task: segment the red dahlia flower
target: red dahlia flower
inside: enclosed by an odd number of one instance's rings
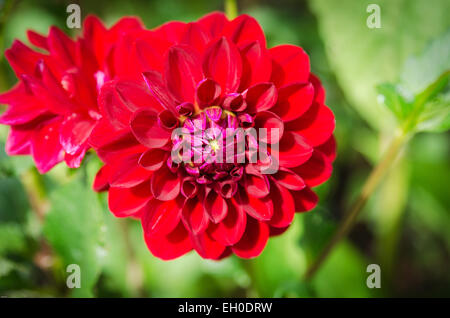
[[[117,77],[103,86],[99,98],[99,105],[104,117],[94,129],[90,141],[105,164],[97,175],[94,185],[95,190],[108,190],[109,208],[118,217],[136,217],[141,219],[146,243],[153,255],[166,260],[176,258],[194,249],[204,258],[219,259],[233,253],[240,257],[249,258],[259,256],[266,244],[269,236],[281,233],[291,224],[295,212],[309,211],[317,204],[317,197],[311,189],[327,180],[330,176],[335,155],[335,142],[332,135],[335,125],[334,113],[324,104],[325,93],[320,81],[311,73],[308,55],[299,47],[285,44],[267,50],[264,33],[256,20],[244,14],[229,22],[222,13],[212,13],[193,23],[170,22],[154,30],[131,32],[120,40],[116,53]],[[219,155],[236,147],[235,142],[228,143],[219,137],[230,132],[251,128],[277,128],[278,134],[243,137],[246,162],[237,161],[235,156],[225,162],[217,160]],[[184,159],[180,163],[171,153],[177,153],[182,143],[194,144],[189,151],[178,153]],[[259,147],[268,150],[257,161],[249,160]],[[265,174],[264,169],[273,164],[280,167],[274,174]],[[178,137],[172,133],[180,128],[186,134]],[[200,152],[199,161],[192,160]]]
[[[141,23],[134,18],[125,18],[121,20],[108,31],[95,16],[86,18],[82,36],[74,41],[56,27],[51,27],[47,38],[32,31],[27,32],[30,43],[46,52],[34,51],[18,40],[4,53],[19,79],[19,83],[9,91],[0,95],[0,103],[8,104],[9,108],[0,116],[0,123],[12,126],[6,145],[6,152],[10,155],[32,155],[38,169],[42,174],[64,159],[69,167],[79,167],[86,151],[89,147],[87,140],[97,120],[102,118],[96,103],[98,91],[105,81],[114,76],[114,69],[107,60],[112,58],[114,44],[122,33],[129,30],[141,28]]]

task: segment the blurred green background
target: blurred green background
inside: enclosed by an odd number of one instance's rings
[[[29,157],[7,157],[3,149],[9,128],[0,126],[0,295],[11,297],[323,297],[402,297],[410,296],[450,297],[450,133],[420,133],[413,139],[368,203],[349,237],[338,246],[311,282],[306,283],[300,280],[307,266],[328,240],[393,134],[395,119],[377,97],[376,84],[423,79],[430,68],[443,72],[450,61],[449,13],[450,2],[446,0],[374,0],[352,0],[282,1],[246,0],[238,2],[239,12],[251,14],[260,22],[266,34],[269,47],[284,43],[300,45],[310,54],[313,72],[322,79],[327,91],[327,103],[335,114],[337,123],[335,134],[338,142],[338,154],[332,178],[317,189],[321,199],[317,208],[311,212],[297,215],[292,226],[284,235],[271,239],[261,256],[252,260],[242,260],[233,256],[219,262],[205,261],[193,252],[175,261],[163,262],[153,257],[145,246],[139,221],[115,218],[107,211],[106,196],[94,193],[89,186],[100,163],[92,154],[85,159],[83,167],[75,171],[60,165],[43,177],[37,173]],[[57,25],[70,34],[77,33],[65,27],[68,3],[80,3],[83,18],[90,13],[98,14],[108,26],[123,15],[138,15],[149,29],[169,20],[192,21],[211,11],[223,9],[223,2],[218,0],[116,1],[0,0],[0,92],[8,89],[17,81],[3,54],[15,38],[25,41],[27,28],[46,33],[50,25]],[[427,59],[420,68],[405,61],[424,52],[433,43],[440,43],[445,55]],[[73,263],[80,264],[82,273],[82,289],[66,288],[66,266]],[[367,7],[372,2],[381,7],[381,29],[371,29],[366,26]],[[381,289],[368,289],[366,267],[371,263],[381,265]]]

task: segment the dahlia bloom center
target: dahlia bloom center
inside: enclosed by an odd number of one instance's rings
[[[181,164],[188,175],[195,178],[196,182],[200,184],[210,184],[214,182],[236,182],[242,178],[243,170],[245,159],[245,154],[250,148],[242,133],[243,124],[238,118],[237,114],[220,106],[211,106],[204,109],[197,108],[196,113],[182,119],[183,123],[179,129],[174,131],[172,138],[172,161]],[[183,105],[181,108],[187,109],[189,106]],[[246,119],[252,117],[244,113]]]

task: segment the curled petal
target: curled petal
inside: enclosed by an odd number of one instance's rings
[[[295,211],[298,212],[304,212],[309,211],[315,208],[318,202],[318,196],[308,187],[307,187],[300,191],[291,191],[292,197],[294,198],[295,204]]]
[[[255,170],[249,164],[246,168],[246,172],[244,180],[245,188],[248,194],[256,198],[262,198],[266,196],[270,193],[270,185],[267,176],[261,174]]]
[[[208,215],[205,210],[203,206],[203,202],[197,198],[194,198],[186,200],[182,209],[182,220],[184,224],[188,231],[194,235],[197,235],[205,231],[209,223]]]
[[[220,85],[211,79],[204,79],[198,84],[196,92],[196,99],[198,103],[201,107],[211,106],[218,102],[218,100],[221,94],[221,89]]]
[[[313,102],[314,94],[314,89],[311,83],[306,84],[304,83],[292,83],[294,84],[289,84],[280,88],[278,92],[278,100],[276,105],[270,110],[277,114],[285,121],[290,121],[295,119],[299,117],[305,113],[309,108]]]
[[[286,124],[287,129],[294,131],[305,137],[312,146],[317,146],[327,141],[333,133],[335,126],[335,118],[331,110],[323,104],[313,103],[313,104],[308,111],[296,120],[290,122]]]
[[[231,39],[234,43],[239,44],[245,43],[245,42],[257,40],[261,46],[265,48],[266,44],[264,33],[261,27],[257,21],[252,17],[244,14],[237,17],[233,20],[229,22],[226,26],[224,30],[224,35]]]
[[[273,61],[271,81],[278,87],[294,82],[305,82],[309,80],[310,69],[309,57],[302,48],[292,45],[280,45],[269,49]]]
[[[137,185],[148,179],[152,176],[152,172],[145,169],[138,164],[139,160],[141,156],[141,152],[137,152],[137,153],[121,155],[111,162],[111,166],[109,182],[111,186],[125,188],[132,187]]]
[[[332,167],[331,162],[326,155],[319,150],[315,149],[310,159],[305,163],[292,169],[299,175],[300,175],[305,182],[309,187],[313,187],[321,184],[330,178],[332,171]]]
[[[143,153],[142,154],[139,159],[138,162],[140,166],[150,171],[155,171],[161,168],[168,156],[168,152],[157,148],[152,148]]]
[[[243,93],[245,97],[247,104],[247,111],[252,114],[258,112],[270,109],[275,103],[277,99],[277,89],[273,83],[259,83],[252,86],[247,90]]]
[[[241,206],[234,200],[227,200],[227,213],[225,218],[220,222],[216,224],[211,224],[208,228],[208,232],[212,238],[221,244],[227,246],[231,246],[237,243],[241,238],[244,233],[246,225],[246,221],[247,217]]]
[[[247,223],[246,228],[244,234],[239,242],[232,246],[233,252],[238,256],[242,258],[253,258],[259,256],[267,243],[269,236],[269,226],[265,223],[257,220],[251,217],[247,217]]]
[[[144,233],[145,241],[150,251],[154,256],[164,260],[171,260],[179,257],[183,255],[192,250],[192,247],[188,233],[180,221],[173,231],[168,234],[164,235],[155,235]]]
[[[195,93],[197,84],[202,78],[202,73],[200,67],[200,58],[198,57],[196,52],[189,47],[185,46],[174,46],[169,49],[167,55],[165,71],[166,70],[165,76],[167,87],[179,103],[184,102],[194,102]]]
[[[140,143],[145,146],[149,148],[159,148],[164,146],[169,140],[171,135],[169,131],[161,127],[158,122],[158,116],[153,110],[147,109],[142,108],[135,112],[132,117],[130,122],[130,126],[133,134]]]
[[[256,41],[244,44],[239,47],[241,55],[243,67],[242,76],[240,83],[240,92],[247,88],[257,83],[268,82],[270,79],[272,65],[272,61],[268,52],[266,48],[261,45],[259,41]]]
[[[192,198],[196,196],[198,192],[198,185],[195,181],[194,178],[184,178],[181,185],[181,192],[184,197],[188,198]]]
[[[332,134],[328,140],[319,146],[316,147],[317,150],[319,150],[326,155],[331,162],[335,161],[337,148],[336,144],[336,140],[334,136]]]
[[[116,217],[127,217],[132,215],[139,211],[151,199],[150,184],[148,180],[136,186],[128,188],[122,188],[110,187],[108,193],[108,204],[111,211]]]
[[[146,71],[142,75],[152,95],[164,108],[169,110],[176,114],[176,103],[169,92],[162,78],[160,73],[156,71]]]
[[[218,223],[222,221],[226,216],[228,209],[227,204],[225,199],[215,191],[211,190],[205,197],[204,202],[204,207],[210,218],[213,223]]]
[[[203,52],[205,48],[210,41],[211,40],[210,35],[204,28],[200,23],[194,23],[188,23],[186,26],[185,31],[182,37],[180,42],[183,44],[189,45],[197,50],[197,52]]]
[[[216,241],[205,231],[199,234],[193,235],[190,231],[191,242],[193,247],[197,252],[200,256],[206,259],[212,259],[216,260],[220,259],[225,251],[225,246]]]
[[[267,221],[271,219],[273,214],[273,207],[272,200],[269,198],[271,197],[257,198],[247,194],[242,187],[239,190],[238,202],[241,204],[245,212],[254,218],[261,221]]]
[[[254,118],[255,128],[263,128],[267,130],[263,138],[260,134],[259,140],[266,143],[273,144],[278,143],[282,137],[284,132],[284,124],[282,120],[275,114],[271,112],[267,111],[263,111],[257,113]],[[272,135],[273,129],[276,129],[277,134]]]
[[[301,135],[289,131],[285,131],[281,140],[279,144],[279,151],[278,155],[280,165],[284,167],[289,168],[297,166],[307,161],[311,156],[313,152],[313,149],[306,141]],[[272,155],[276,155],[275,151]]]
[[[290,190],[295,190],[297,191],[302,189],[305,188],[306,184],[305,183],[301,177],[291,170],[284,168],[280,168],[279,170],[273,177],[276,181],[276,183]]]
[[[172,232],[177,226],[180,222],[181,215],[181,211],[183,203],[178,197],[177,199],[168,201],[160,201],[155,199],[151,199],[146,205],[143,211],[141,219],[144,232],[149,235],[166,235]]]
[[[154,172],[151,181],[151,188],[153,197],[159,200],[166,201],[172,200],[176,198],[180,192],[180,185],[181,183],[177,175],[171,172],[169,168],[164,164],[161,169]]]
[[[206,77],[214,80],[221,86],[223,94],[236,91],[239,86],[239,82],[242,72],[242,61],[239,52],[234,44],[224,37],[222,37],[211,45],[206,51],[203,60],[203,72]]]
[[[295,202],[289,190],[286,188],[276,184],[271,184],[273,185],[273,189],[271,193],[272,200],[276,203],[274,209],[274,213],[272,219],[267,223],[273,227],[282,228],[286,227],[291,224],[293,220],[295,212]]]

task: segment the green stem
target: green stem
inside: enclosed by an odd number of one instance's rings
[[[376,167],[372,171],[365,183],[360,194],[353,205],[349,212],[344,219],[331,239],[316,259],[309,267],[304,275],[304,279],[307,280],[311,279],[327,258],[335,246],[348,234],[355,222],[359,214],[365,205],[368,199],[379,184],[383,177],[392,165],[406,141],[408,135],[402,131],[401,130],[391,142],[382,159]]]
[[[238,12],[237,7],[237,1],[235,0],[225,0],[225,12],[228,18],[229,19],[231,20],[237,17]]]

